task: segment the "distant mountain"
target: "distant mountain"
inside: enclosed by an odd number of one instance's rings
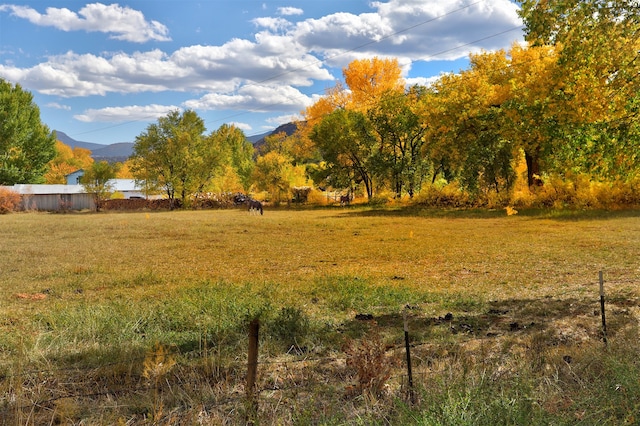
[[[272,132],[273,131],[269,131],[261,134],[249,136],[247,136],[247,140],[254,144],[259,141],[263,139],[267,136],[269,136]]]
[[[72,148],[80,147],[92,151],[92,159],[99,161],[107,161],[111,163],[118,162],[124,162],[132,155],[134,143],[123,142],[106,145],[76,140],[70,137],[62,131],[56,130],[57,139]],[[286,123],[278,127],[274,130],[261,134],[248,137],[246,138],[257,148],[263,145],[266,137],[283,132],[289,136],[295,132],[297,128],[296,123]]]
[[[70,137],[63,132],[56,130],[57,139],[72,148],[78,147],[90,150],[92,153],[92,158],[97,161],[122,162],[128,159],[132,155],[134,144],[125,142],[117,143],[106,145],[81,141],[78,141]]]
[[[269,136],[284,132],[288,136],[292,135],[297,129],[297,124],[290,122],[279,126],[274,130],[265,134],[261,135],[256,135],[260,138],[255,141],[251,141],[257,149],[258,148],[263,145],[267,136]]]
[[[57,140],[58,140],[71,147],[72,149],[77,147],[92,150],[90,151],[102,149],[105,145],[94,143],[78,141],[70,137],[62,131],[57,130],[55,131]]]

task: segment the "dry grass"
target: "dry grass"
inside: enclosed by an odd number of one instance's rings
[[[266,332],[262,346],[261,413],[265,423],[305,424],[306,415],[321,412],[327,424],[343,418],[354,422],[402,416],[392,398],[402,394],[402,309],[409,304],[418,382],[436,383],[449,375],[449,383],[458,383],[465,368],[491,365],[493,378],[510,377],[523,368],[543,370],[561,364],[568,352],[579,359],[575,347],[599,345],[598,271],[603,269],[611,312],[610,333],[626,333],[637,322],[640,242],[640,211],[564,213],[449,212],[413,209],[377,209],[355,207],[302,210],[267,210],[260,218],[239,210],[74,214],[10,214],[0,220],[0,319],[0,409],[13,409],[13,418],[24,425],[50,418],[63,423],[89,418],[98,423],[151,421],[190,424],[233,423],[244,416],[242,373],[244,324],[250,316],[261,316]],[[379,368],[391,376],[385,388],[376,381],[376,394],[344,401],[345,387],[358,381],[340,349],[346,336],[357,340],[370,328],[355,314],[371,314],[388,345],[389,364]],[[178,364],[151,385],[144,377],[145,363],[157,348],[171,348]],[[568,401],[553,397],[546,404],[545,412],[561,412]],[[24,372],[37,371],[50,378],[43,382]],[[117,396],[123,392],[134,400],[127,405]]]

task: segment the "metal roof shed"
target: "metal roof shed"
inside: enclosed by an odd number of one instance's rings
[[[49,185],[27,184],[17,184],[7,189],[13,190],[22,196],[22,200],[21,209],[26,210],[58,211],[71,210],[95,210],[95,202],[92,194],[86,193],[83,185]]]

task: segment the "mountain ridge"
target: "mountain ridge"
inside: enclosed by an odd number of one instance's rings
[[[118,162],[125,162],[133,153],[134,143],[128,142],[120,142],[107,145],[77,140],[69,136],[65,133],[59,130],[55,130],[56,135],[56,139],[72,148],[81,148],[91,150],[91,157],[95,160],[99,161]],[[290,136],[295,131],[297,127],[296,123],[286,123],[279,126],[275,129],[264,133],[247,137],[247,140],[251,142],[256,148],[264,144],[265,138],[271,135],[283,132]]]

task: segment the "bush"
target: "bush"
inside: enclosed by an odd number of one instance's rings
[[[0,214],[5,214],[16,210],[20,204],[21,200],[21,196],[17,193],[8,189],[0,188]]]
[[[326,195],[321,191],[314,189],[309,192],[307,199],[307,202],[314,205],[324,206],[328,204],[328,201]]]
[[[391,376],[392,362],[387,356],[385,346],[383,342],[377,325],[373,324],[366,336],[362,340],[356,341],[351,339],[347,340],[343,347],[346,357],[346,366],[356,374],[357,382],[355,386],[347,388],[347,395],[350,396],[367,393],[372,396],[380,396],[383,392],[386,383]]]
[[[268,325],[272,336],[285,345],[288,350],[293,346],[299,346],[307,335],[310,328],[310,323],[309,319],[301,309],[293,307],[283,307],[276,318]]]
[[[601,184],[593,188],[593,197],[597,200],[598,204],[604,208],[611,209],[640,206],[640,177],[629,181],[616,181],[609,184]]]
[[[593,181],[586,175],[567,174],[566,176],[553,175],[546,178],[543,186],[535,188],[533,192],[523,191],[516,194],[513,204],[517,207],[547,208],[608,209],[606,210],[634,207],[640,205],[640,179],[625,181]]]
[[[472,203],[470,199],[469,194],[462,190],[456,184],[448,184],[442,187],[434,185],[429,186],[421,191],[416,198],[416,202],[429,207],[450,208],[456,208],[471,207]]]

